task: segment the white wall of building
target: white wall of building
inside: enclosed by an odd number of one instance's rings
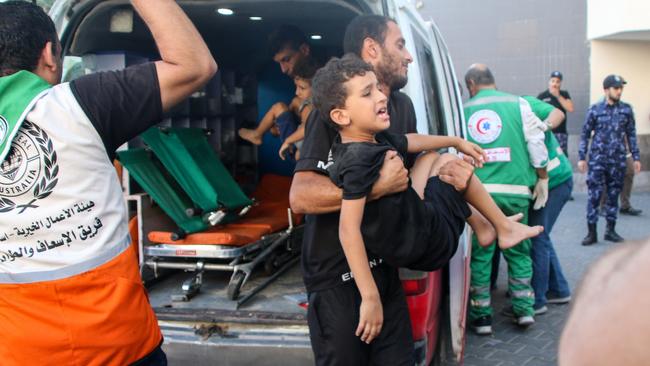
[[[637,35],[646,38],[650,29],[650,1],[646,0],[587,0],[588,18],[587,39],[594,39],[608,37],[629,37],[625,33],[641,33]]]
[[[608,74],[617,74],[622,76],[628,83],[624,88],[622,99],[633,106],[636,118],[637,134],[650,134],[650,94],[648,90],[650,83],[650,41],[620,41],[599,40],[591,42],[591,58],[590,101],[593,103],[603,97],[602,81]]]

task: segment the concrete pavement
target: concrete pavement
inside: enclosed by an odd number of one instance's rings
[[[499,312],[510,303],[505,296],[507,285],[507,271],[505,263],[502,259],[497,289],[492,292],[492,300],[495,311],[493,318],[493,336],[478,336],[468,330],[465,358],[465,366],[520,366],[553,365],[557,364],[557,346],[570,306],[566,305],[548,305],[549,311],[545,314],[536,316],[536,323],[527,330],[522,330],[512,323],[512,319],[504,316]],[[584,247],[579,244],[586,233],[586,193],[574,193],[575,200],[567,202],[556,224],[551,235],[565,275],[574,291],[589,265],[611,248],[616,247],[615,243],[604,241],[605,221],[602,217],[598,224],[599,242],[593,246]],[[640,240],[650,237],[650,192],[633,192],[631,201],[633,206],[643,210],[642,215],[635,217],[620,215],[617,225],[617,233],[629,240]]]

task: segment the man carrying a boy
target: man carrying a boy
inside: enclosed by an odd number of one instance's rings
[[[368,257],[374,279],[383,302],[384,323],[381,332],[372,334],[373,341],[368,344],[355,335],[359,317],[360,295],[356,287],[339,240],[339,215],[342,193],[329,179],[327,168],[330,164],[330,149],[337,132],[328,126],[327,120],[314,111],[309,118],[301,158],[297,165],[290,196],[292,208],[297,212],[308,213],[303,244],[302,265],[305,284],[309,293],[310,306],[308,316],[312,345],[317,365],[364,365],[374,361],[392,365],[413,365],[413,344],[407,306],[396,268],[388,265],[369,252]],[[408,65],[412,61],[399,28],[391,19],[380,16],[361,16],[354,19],[345,31],[344,50],[355,54],[373,66],[381,89],[388,97],[388,111],[391,121],[389,131],[402,134],[416,131],[415,111],[409,97],[397,90],[406,85]],[[395,151],[386,153],[378,180],[373,186],[369,198],[371,200],[407,189],[409,174]],[[464,161],[457,159],[441,167],[440,176],[448,176],[447,180],[459,191],[464,189],[473,172],[473,167]],[[439,235],[439,268],[445,265],[456,250],[457,240]],[[384,214],[371,201],[366,208],[366,216]]]

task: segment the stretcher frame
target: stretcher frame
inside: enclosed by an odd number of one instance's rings
[[[191,207],[199,207],[200,214],[222,212],[218,221],[209,220],[211,227],[219,224],[226,215],[222,208],[240,210],[237,216],[241,217],[258,203],[245,195],[204,139],[206,131],[195,129],[166,129],[153,127],[141,135],[145,142],[152,148],[166,170],[181,187],[174,188],[173,184],[151,160],[151,150],[137,149],[122,152],[123,163],[127,169],[136,169],[144,189],[151,189],[152,197],[173,220],[178,230],[153,234],[149,239],[150,245],[140,245],[141,270],[148,268],[153,270],[153,276],[158,278],[158,269],[179,269],[195,272],[192,277],[182,283],[182,294],[172,296],[172,301],[188,301],[200,291],[204,271],[233,271],[227,289],[227,298],[236,300],[255,268],[263,262],[267,271],[271,273],[277,258],[281,258],[280,271],[285,271],[288,267],[287,262],[293,262],[301,245],[293,245],[294,227],[293,216],[287,202],[268,200],[274,208],[264,207],[264,202],[259,203],[260,214],[246,223],[246,219],[214,228],[215,236],[199,237],[185,240],[183,224],[196,233],[196,214],[188,212]],[[185,207],[185,214],[192,220],[190,228],[183,214],[179,214],[179,207]],[[277,220],[286,206],[288,221]],[[287,248],[282,256],[276,254],[283,245]],[[142,210],[142,196],[139,197],[138,212]],[[205,158],[199,164],[196,160],[199,156]],[[141,224],[145,218],[139,215],[138,219]],[[205,166],[206,160],[215,165]],[[259,286],[251,291],[260,292]],[[139,229],[139,238],[144,238]],[[229,178],[222,181],[222,176]]]
[[[280,231],[265,235],[250,243],[239,246],[211,244],[185,244],[163,243],[147,245],[142,248],[143,257],[142,266],[153,270],[154,277],[158,277],[158,269],[172,269],[190,271],[195,272],[192,276],[183,282],[181,286],[181,294],[172,294],[172,301],[189,301],[199,293],[203,280],[203,272],[208,271],[229,271],[233,273],[227,286],[227,295],[229,300],[238,300],[237,307],[242,305],[296,263],[300,252],[300,243],[295,241],[301,238],[304,225],[294,226],[291,210],[287,208],[288,222],[288,227]],[[263,263],[267,272],[272,272],[271,277],[256,287],[252,289],[240,299],[241,290],[257,267]],[[280,259],[277,269],[272,268],[274,259]],[[284,246],[284,255],[277,255],[277,251]]]

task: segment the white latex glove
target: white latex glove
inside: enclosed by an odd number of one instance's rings
[[[548,186],[549,180],[548,178],[539,178],[534,188],[533,194],[533,198],[535,201],[533,207],[534,210],[538,210],[545,206],[548,199],[548,194],[549,190]]]

